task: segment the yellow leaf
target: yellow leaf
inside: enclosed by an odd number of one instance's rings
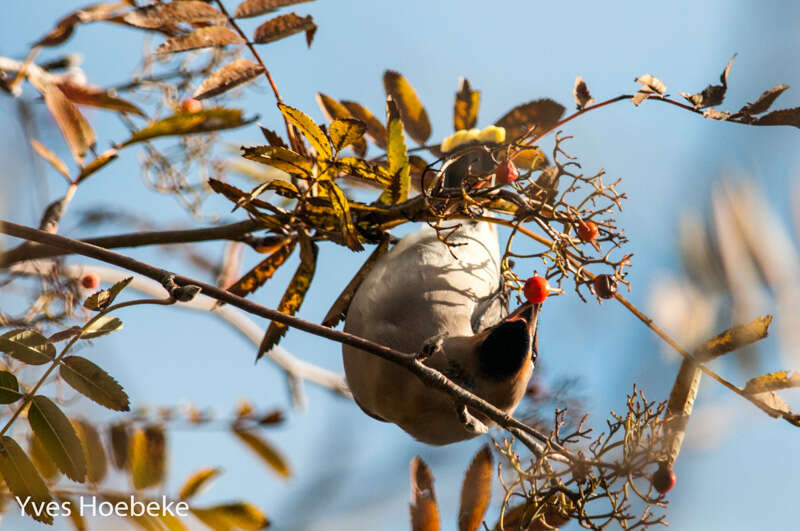
[[[308,238],[303,236],[300,240],[300,264],[289,284],[277,308],[279,312],[289,315],[293,315],[300,309],[314,275],[316,267],[318,248],[316,244]],[[286,325],[272,320],[259,347],[258,359],[278,343],[288,329]]]
[[[198,470],[188,477],[185,481],[179,492],[178,497],[182,500],[186,500],[196,495],[209,486],[210,482],[221,473],[222,469],[220,468],[210,468],[206,467]]]
[[[721,333],[706,341],[696,349],[694,355],[697,360],[703,362],[709,361],[735,350],[746,346],[767,336],[769,327],[772,320],[772,316],[767,315],[758,318],[748,324],[735,326]]]
[[[299,110],[284,104],[279,103],[278,106],[285,117],[304,135],[320,157],[324,159],[332,159],[332,153],[330,143],[328,138],[319,126],[307,115]]]
[[[194,98],[200,100],[221,94],[237,86],[247,82],[262,74],[265,70],[263,66],[246,59],[239,59],[216,71],[203,81],[203,82],[193,95]]]
[[[64,94],[58,86],[51,84],[44,89],[44,100],[63,135],[78,165],[82,166],[87,152],[96,142],[96,137],[89,123],[76,107]]]
[[[490,447],[486,444],[475,456],[466,472],[462,486],[460,506],[458,519],[459,525],[459,531],[475,531],[479,528],[489,504],[491,497],[491,487],[493,472],[493,459]]]
[[[99,170],[110,162],[118,157],[117,150],[116,148],[110,148],[108,149],[86,165],[79,174],[76,180],[78,183],[82,181]]]
[[[363,247],[359,241],[357,233],[350,214],[349,201],[337,184],[329,179],[323,179],[318,182],[321,189],[325,191],[335,214],[339,220],[340,227],[345,243],[351,250],[358,251],[363,250]]]
[[[397,108],[392,98],[388,98],[386,103],[387,113],[388,146],[387,151],[388,169],[392,179],[390,184],[385,188],[378,201],[383,204],[397,204],[408,200],[410,181],[409,177],[410,171],[409,161],[405,144],[403,132],[403,125]]]
[[[366,135],[379,147],[383,149],[387,148],[387,133],[384,125],[366,108],[360,104],[352,101],[342,101],[341,103],[350,113],[352,117],[361,121],[367,126]]]
[[[293,475],[290,467],[284,456],[270,443],[261,437],[253,430],[248,430],[238,427],[234,427],[233,431],[236,436],[240,440],[259,456],[270,468],[279,474],[282,478],[289,478]]]
[[[163,136],[169,136],[195,134],[240,127],[253,122],[257,118],[244,119],[242,109],[211,108],[192,113],[186,112],[180,112],[158,121],[149,124],[135,133],[121,145],[125,146]]]
[[[362,139],[367,126],[361,121],[353,119],[335,119],[330,126],[330,135],[333,146],[335,152],[338,152]]]
[[[83,419],[74,419],[73,425],[84,449],[87,466],[87,478],[89,482],[96,484],[102,482],[107,473],[107,462],[105,452],[98,432],[89,422]]]
[[[293,251],[296,243],[296,239],[286,240],[286,243],[244,275],[231,286],[226,289],[238,296],[243,297],[254,292],[270,279],[281,265],[286,261]]]
[[[42,477],[48,480],[54,479],[60,472],[55,463],[49,455],[41,442],[32,432],[29,436],[29,452],[33,463]]]
[[[467,78],[461,78],[454,106],[454,115],[453,122],[455,131],[470,129],[476,126],[480,101],[480,91],[473,91]]]
[[[130,440],[129,449],[129,458],[134,488],[139,489],[144,489],[158,484],[163,481],[166,470],[166,434],[162,426],[151,425],[141,429],[137,429]]]
[[[438,531],[440,527],[440,521],[433,484],[433,475],[421,457],[417,456],[412,459],[410,467],[411,491],[411,503],[410,507],[412,531]]]
[[[424,144],[431,134],[431,127],[427,113],[415,91],[406,78],[397,72],[387,70],[384,74],[383,81],[386,94],[391,97],[397,106],[404,125],[410,137],[420,144]]]
[[[255,147],[242,147],[242,156],[250,160],[271,166],[287,173],[306,179],[311,178],[313,162],[307,158],[286,148],[274,146],[259,146]],[[320,130],[319,132],[327,144],[327,138],[324,137],[324,133]]]
[[[61,174],[68,179],[70,179],[68,170],[66,165],[55,153],[34,139],[29,141],[36,152],[56,169]]]

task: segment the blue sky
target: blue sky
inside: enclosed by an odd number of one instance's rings
[[[697,92],[716,79],[731,55],[736,52],[725,108],[734,109],[779,82],[800,87],[796,58],[800,37],[796,30],[800,5],[790,2],[723,2],[621,3],[504,1],[378,2],[321,0],[296,6],[298,14],[312,13],[319,28],[310,51],[299,36],[260,48],[286,102],[322,119],[313,97],[318,90],[340,99],[358,100],[380,115],[383,98],[381,75],[386,68],[406,74],[428,108],[436,139],[451,134],[452,99],[461,75],[483,92],[478,127],[489,125],[514,105],[547,96],[571,108],[573,78],[582,75],[597,100],[635,90],[634,77],[648,72],[664,80],[670,93]],[[445,529],[454,527],[461,474],[482,440],[437,449],[415,443],[397,428],[373,421],[348,402],[309,385],[309,411],[290,412],[287,424],[265,434],[283,448],[297,470],[295,480],[281,483],[223,431],[175,431],[169,485],[174,491],[186,475],[200,465],[224,466],[226,473],[202,499],[209,502],[240,497],[250,498],[266,510],[277,529],[408,529],[408,461],[420,453],[433,468]],[[712,183],[723,177],[749,175],[761,184],[770,203],[785,220],[791,211],[788,194],[800,168],[799,132],[791,128],[754,128],[708,121],[666,105],[620,103],[587,115],[565,127],[570,152],[579,156],[586,173],[605,168],[610,178],[623,177],[621,188],[629,197],[618,220],[629,236],[628,252],[635,252],[630,300],[644,308],[655,279],[664,274],[680,275],[676,246],[677,219],[685,209],[705,209]],[[136,403],[168,404],[187,399],[225,414],[245,395],[262,407],[288,407],[285,379],[270,363],[253,364],[254,347],[212,317],[159,308],[147,312],[123,310],[124,330],[83,351],[117,377]],[[716,385],[703,385],[698,402],[734,407],[734,427],[716,448],[684,451],[677,465],[678,485],[670,495],[669,521],[674,529],[790,529],[795,521],[793,477],[800,473],[796,427],[770,419]],[[665,400],[678,365],[662,358],[657,338],[617,304],[587,304],[570,295],[548,300],[541,319],[540,354],[549,377],[577,376],[597,426],[610,408],[620,411],[633,380],[640,382],[649,399]],[[134,150],[82,186],[61,227],[70,235],[88,234],[76,225],[79,212],[99,205],[139,213],[165,225],[192,223],[171,199],[145,190]],[[35,225],[45,200],[62,192],[63,180],[52,171],[32,186],[26,145],[17,125],[0,130],[0,184],[11,193],[0,199],[12,220]],[[109,85],[125,80],[140,59],[140,40],[133,32],[106,23],[81,27],[65,48],[85,55],[84,68],[92,84]],[[17,58],[63,14],[83,3],[40,0],[34,9],[26,2],[6,2],[0,9],[0,54]],[[318,321],[365,257],[324,245],[320,262],[324,265],[299,316]],[[341,371],[339,346],[292,330],[282,343],[293,355]],[[280,130],[280,118],[263,80],[247,91],[240,105],[269,127]],[[103,146],[123,135],[121,125],[108,113],[88,111]],[[293,261],[253,298],[274,308],[292,270]],[[156,250],[130,250],[128,254],[165,267],[179,267],[178,262]],[[261,142],[259,131],[254,125],[224,135],[233,144]],[[48,131],[41,138],[67,160],[68,152],[56,132]],[[793,89],[782,96],[775,108],[800,106],[800,93]],[[765,348],[759,369],[780,370],[776,354]],[[210,201],[206,210],[235,221],[224,201]],[[2,97],[0,114],[8,124],[16,115],[15,103]],[[716,367],[729,378],[745,381],[733,363]],[[30,521],[8,517],[15,529],[34,528]],[[206,245],[202,250],[218,254],[220,245]],[[46,129],[46,112],[40,108],[41,128]],[[247,254],[246,266],[260,258]],[[87,404],[89,415],[102,412]]]

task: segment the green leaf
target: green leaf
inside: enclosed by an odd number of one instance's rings
[[[403,124],[394,101],[390,98],[386,102],[388,140],[387,157],[389,165],[388,169],[392,179],[390,184],[385,188],[378,201],[383,204],[397,204],[408,200],[410,181],[410,167],[403,132]]]
[[[8,332],[0,336],[0,352],[3,352],[18,360],[31,365],[41,365],[52,361],[56,352],[55,346],[47,340],[48,339],[34,329],[17,329]]]
[[[88,481],[94,484],[101,483],[106,476],[108,468],[106,456],[99,434],[93,425],[83,419],[74,419],[73,425],[84,449],[84,453],[87,465],[87,477]]]
[[[40,439],[30,432],[29,437],[29,452],[34,465],[43,478],[47,480],[53,480],[60,472],[53,459],[49,456]]]
[[[28,415],[30,426],[60,470],[68,477],[73,480],[82,483],[86,477],[86,463],[81,443],[70,421],[57,405],[45,396],[37,395],[32,399]]]
[[[250,160],[271,166],[287,173],[306,179],[310,178],[312,174],[313,161],[297,153],[286,148],[274,146],[258,146],[256,147],[242,147],[242,156]]]
[[[75,390],[99,404],[115,411],[129,411],[129,398],[117,381],[98,366],[84,358],[76,356],[69,356],[61,360],[60,375]]]
[[[10,437],[4,435],[0,441],[0,473],[5,481],[7,487],[12,495],[23,500],[30,497],[30,501],[25,507],[26,513],[37,521],[49,524],[53,524],[53,517],[43,510],[37,514],[34,508],[42,508],[48,503],[52,501],[49,490],[32,463],[20,446]]]
[[[163,136],[187,135],[241,127],[255,121],[258,117],[244,119],[242,109],[212,108],[192,113],[188,112],[179,112],[173,115],[150,124],[136,132],[121,145],[125,146]]]
[[[397,72],[387,70],[384,74],[383,81],[386,94],[391,97],[396,104],[403,123],[410,137],[420,144],[424,144],[431,134],[431,125],[426,111],[415,91],[406,78]]]
[[[333,146],[335,152],[339,152],[346,147],[362,139],[366,129],[366,125],[361,121],[353,119],[335,119],[330,126],[330,135]]]
[[[88,297],[84,303],[84,307],[91,310],[98,311],[103,309],[110,305],[115,299],[132,281],[134,277],[128,277],[120,281],[119,281],[107,289],[101,290]]]
[[[20,399],[23,395],[19,391],[19,386],[17,378],[13,373],[4,370],[0,372],[0,404],[10,404]]]
[[[332,153],[329,139],[318,125],[306,114],[299,110],[279,102],[278,106],[285,117],[289,121],[304,135],[311,145],[316,151],[319,157],[325,159],[332,159]]]
[[[164,479],[166,468],[166,435],[163,427],[156,425],[151,425],[143,429],[138,429],[131,438],[129,448],[129,457],[134,487],[138,489],[144,489],[161,483]]]
[[[234,427],[233,431],[237,438],[240,440],[259,456],[271,469],[278,473],[281,477],[288,478],[292,477],[292,472],[287,460],[273,445],[258,435],[255,431],[249,430],[239,427]]]
[[[116,317],[105,315],[98,318],[82,331],[80,338],[83,339],[92,339],[109,334],[122,328],[124,324]]]
[[[288,315],[294,315],[300,308],[315,273],[318,249],[317,245],[307,237],[300,237],[300,264],[289,284],[276,310]],[[272,320],[259,347],[258,359],[279,342],[288,329],[287,325]]]
[[[179,499],[186,500],[196,495],[203,490],[208,487],[209,483],[222,472],[222,468],[210,468],[206,467],[198,470],[188,477],[181,488],[178,495]]]

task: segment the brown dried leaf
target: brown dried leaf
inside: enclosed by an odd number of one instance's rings
[[[57,405],[45,396],[38,395],[32,398],[28,414],[28,420],[32,430],[42,443],[48,454],[65,475],[76,482],[82,483],[86,477],[86,462],[82,446],[70,421]]]
[[[729,112],[716,110],[717,109],[707,109],[703,112],[703,116],[708,119],[723,121],[728,120],[731,116]]]
[[[240,35],[230,28],[223,26],[210,26],[200,28],[187,35],[180,35],[170,39],[162,44],[155,50],[154,54],[163,54],[180,52],[214,46],[221,46],[235,44],[244,44],[245,40]]]
[[[300,263],[283,296],[277,308],[278,311],[288,315],[293,315],[300,309],[314,275],[316,267],[318,248],[316,244],[306,237],[300,237]],[[257,359],[277,344],[287,331],[288,326],[272,320],[259,347]]]
[[[129,398],[117,381],[101,368],[85,358],[77,356],[68,356],[63,358],[59,373],[66,382],[77,391],[100,405],[116,411],[129,411]]]
[[[512,109],[494,123],[498,126],[506,128],[506,140],[516,140],[533,128],[532,134],[540,133],[552,127],[559,121],[565,110],[563,106],[549,98],[544,98],[520,105]]]
[[[233,432],[239,440],[240,440],[259,456],[270,468],[279,474],[283,478],[291,478],[293,474],[290,465],[284,456],[270,443],[261,437],[253,430],[248,430],[234,425]]]
[[[358,120],[347,118],[334,120],[330,125],[329,132],[332,144],[335,152],[339,152],[346,147],[363,140],[363,136],[367,126],[362,122]]]
[[[248,193],[236,187],[215,179],[209,179],[208,183],[211,189],[215,192],[223,195],[232,202],[239,204],[245,199],[249,197]],[[251,210],[246,206],[251,206],[261,208],[267,208],[268,204],[265,202],[258,199],[251,199],[245,207],[249,212]]]
[[[737,112],[737,114],[752,115],[760,114],[767,111],[778,97],[786,90],[789,88],[789,85],[782,84],[774,87],[762,93],[754,103],[749,103]]]
[[[103,3],[97,4],[83,8],[71,13],[59,20],[54,29],[33,45],[50,47],[59,45],[69,39],[73,33],[75,28],[78,24],[104,20],[113,16],[115,12],[129,5],[125,2],[120,2],[116,3]]]
[[[237,8],[234,14],[234,18],[246,18],[253,17],[272,12],[281,7],[306,2],[313,0],[244,0]]]
[[[163,427],[158,425],[151,425],[141,429],[137,429],[131,438],[129,446],[129,459],[133,483],[136,489],[144,489],[158,484],[163,481],[166,470],[166,434]]]
[[[125,146],[163,136],[170,136],[202,133],[239,127],[253,122],[257,117],[245,119],[241,109],[213,108],[202,110],[194,113],[180,112],[168,117],[149,124],[136,132],[121,145]]]
[[[281,265],[286,261],[293,251],[296,243],[296,239],[286,240],[286,243],[244,275],[231,286],[226,289],[237,296],[244,297],[254,292],[266,283],[274,274]]]
[[[456,131],[474,128],[477,122],[481,92],[479,91],[473,91],[468,80],[462,77],[459,82],[459,87],[455,98],[453,119],[454,129]]]
[[[360,104],[352,101],[342,101],[341,104],[348,110],[352,117],[361,121],[366,124],[366,135],[379,147],[383,149],[387,148],[387,133],[384,125],[366,108]]]
[[[227,19],[219,10],[205,2],[197,0],[184,0],[176,2],[153,4],[138,8],[123,16],[123,21],[130,25],[147,29],[154,29],[178,23],[188,23],[192,24],[221,22]]]
[[[701,92],[691,95],[681,92],[681,95],[691,103],[697,110],[715,106],[721,104],[724,100],[727,88],[727,80],[734,58],[737,56],[734,54],[727,64],[720,77],[721,85],[709,85]],[[716,118],[712,116],[705,116],[715,119],[727,119],[725,118]]]
[[[748,380],[743,391],[748,394],[756,394],[769,391],[774,391],[796,387],[800,387],[800,373],[796,372],[789,372],[784,370],[762,375]]]
[[[67,98],[58,86],[51,84],[46,87],[44,93],[45,102],[63,135],[78,165],[82,166],[86,153],[96,142],[96,137],[88,122],[73,103]]]
[[[113,463],[117,469],[122,470],[128,468],[129,458],[129,425],[124,422],[111,424],[108,436],[111,449],[111,454],[113,458]]]
[[[654,94],[652,91],[641,89],[633,96],[631,100],[635,106],[638,106],[644,101]]]
[[[185,481],[178,494],[178,498],[182,500],[186,500],[196,495],[203,490],[208,487],[210,482],[222,472],[222,468],[212,468],[204,467],[191,474]]]
[[[193,95],[194,98],[200,100],[221,94],[239,85],[247,82],[262,74],[266,70],[262,66],[246,59],[239,59],[216,71],[203,81],[203,82]]]
[[[123,99],[114,96],[101,88],[84,85],[65,80],[58,83],[58,86],[68,99],[77,104],[90,106],[114,111],[125,114],[134,114],[145,117],[144,112],[135,105]]]
[[[648,74],[644,74],[644,75],[637,77],[635,81],[642,84],[643,86],[659,95],[663,95],[666,91],[666,85],[660,80],[654,76]]]
[[[259,44],[267,43],[279,40],[297,33],[305,32],[307,44],[310,48],[315,33],[317,29],[317,25],[313,21],[312,15],[301,17],[294,13],[279,16],[267,21],[258,27],[255,31],[253,41]]]
[[[405,129],[413,140],[422,145],[431,136],[431,125],[427,113],[416,92],[405,77],[396,71],[385,71],[383,81],[386,94],[394,101],[399,111]]]
[[[71,422],[83,446],[87,467],[87,480],[92,483],[97,484],[103,481],[107,473],[107,461],[105,452],[98,432],[89,422],[83,419],[76,419]]]
[[[411,526],[413,531],[438,531],[440,527],[440,522],[433,484],[434,478],[429,468],[419,456],[415,456],[410,463],[411,497],[410,511],[411,517]]]
[[[701,362],[706,362],[733,351],[746,346],[766,337],[772,320],[772,316],[767,315],[758,318],[747,324],[735,326],[721,333],[706,341],[695,350],[694,357]]]
[[[66,164],[52,151],[34,139],[30,139],[30,143],[36,152],[56,169],[61,174],[68,179],[70,179],[68,170]]]
[[[265,127],[259,123],[258,125],[263,134],[265,138],[271,146],[287,148],[286,144],[283,140],[278,133]]]
[[[458,519],[459,531],[475,531],[479,528],[489,504],[491,497],[491,486],[493,474],[493,457],[489,446],[485,445],[475,456],[466,472],[462,486],[460,506]]]
[[[769,113],[757,119],[754,123],[754,125],[764,126],[781,125],[788,125],[798,127],[800,128],[800,107],[778,110]]]
[[[389,244],[389,238],[385,237],[370,255],[341,293],[330,308],[322,322],[323,326],[333,327],[346,317],[349,306],[355,293],[362,282],[372,269],[379,258],[387,252]]]
[[[7,436],[3,436],[0,440],[0,473],[5,481],[6,486],[13,496],[23,499],[30,498],[30,502],[25,507],[25,512],[37,521],[49,524],[53,524],[53,517],[45,511],[36,512],[32,509],[36,507],[40,508],[52,501],[48,488],[25,453],[15,440]]]
[[[785,417],[791,414],[791,408],[780,395],[773,391],[768,391],[751,395],[750,399],[763,410],[773,417]]]
[[[581,76],[576,77],[573,89],[573,96],[578,109],[581,110],[595,101],[590,93],[587,85]]]

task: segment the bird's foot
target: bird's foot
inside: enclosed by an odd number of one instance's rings
[[[442,346],[446,335],[442,334],[438,334],[424,341],[419,352],[416,353],[416,359],[423,362],[438,352],[442,350]]]
[[[463,404],[457,407],[457,412],[461,423],[471,434],[478,435],[487,433],[489,430],[488,426],[472,415],[469,411],[466,405]]]

